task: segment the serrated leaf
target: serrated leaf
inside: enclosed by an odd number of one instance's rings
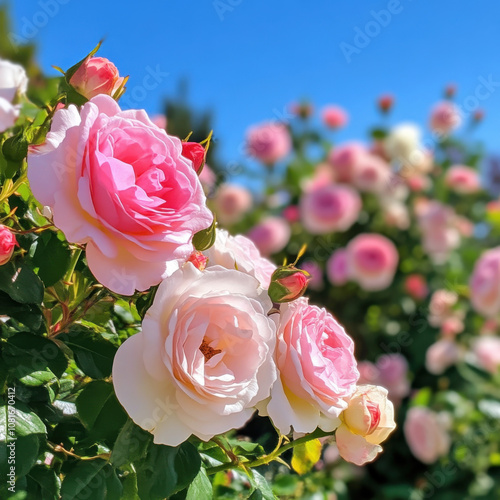
[[[299,474],[304,474],[310,471],[317,462],[320,460],[322,445],[319,439],[314,439],[293,447],[293,454],[291,462],[292,468]]]

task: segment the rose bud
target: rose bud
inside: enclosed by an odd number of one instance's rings
[[[336,431],[336,441],[340,454],[344,459],[357,465],[362,465],[373,460],[382,449],[380,445],[396,427],[394,419],[394,406],[387,398],[388,391],[384,387],[369,385],[359,385],[349,401],[347,409],[341,413],[340,418],[342,422]]]
[[[194,169],[199,175],[205,163],[206,151],[204,147],[200,144],[195,142],[182,142],[182,156],[192,161]]]
[[[394,98],[392,95],[388,94],[387,95],[383,95],[379,97],[378,102],[377,100],[379,110],[383,113],[388,113],[391,109],[394,103]]]
[[[480,109],[478,109],[474,111],[472,118],[475,123],[481,122],[484,118],[485,113],[484,110]]]
[[[122,94],[124,90],[123,86],[126,81],[126,77],[120,77],[118,70],[114,64],[106,58],[98,57],[89,57],[83,62],[71,77],[69,82],[75,89],[79,93],[89,100],[95,96],[101,94],[105,94],[117,98]],[[119,95],[114,95],[120,90]]]
[[[202,252],[195,250],[189,257],[186,262],[191,262],[195,267],[201,271],[202,271],[207,267],[208,259]]]
[[[455,84],[448,84],[445,88],[445,89],[444,93],[446,98],[450,99],[454,97],[457,91],[457,88]]]
[[[274,303],[284,303],[294,301],[303,295],[306,291],[308,282],[310,278],[309,274],[305,271],[298,269],[292,265],[292,266],[283,267],[279,268],[272,274],[271,281],[268,292],[271,299]]]
[[[0,265],[4,265],[9,261],[12,256],[14,249],[17,244],[17,241],[13,232],[6,226],[0,225]]]

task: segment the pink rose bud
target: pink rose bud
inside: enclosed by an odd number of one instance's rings
[[[457,86],[454,84],[448,84],[445,88],[445,97],[449,99],[454,97],[457,91]]]
[[[290,205],[283,209],[282,215],[288,222],[292,223],[296,222],[300,220],[300,210],[298,206],[296,205]]]
[[[342,128],[346,125],[348,120],[348,116],[345,110],[337,106],[330,105],[325,107],[322,112],[322,120],[325,126],[334,129]]]
[[[98,57],[90,57],[85,60],[71,77],[69,82],[75,89],[79,93],[90,100],[97,95],[102,94],[109,95],[116,98],[115,93],[122,87],[120,95],[124,92],[123,85],[126,81],[125,77],[120,77],[118,70],[114,64],[106,58]]]
[[[378,107],[382,113],[387,113],[392,109],[394,102],[394,98],[391,94],[387,94],[379,97],[378,102],[377,100]]]
[[[195,142],[182,142],[182,155],[186,158],[192,161],[194,170],[199,174],[205,163],[206,151],[204,147],[200,144]]]
[[[310,277],[308,273],[302,270],[298,269],[292,265],[279,268],[274,272],[271,278],[271,283],[269,287],[269,296],[274,303],[284,303],[293,301],[299,298],[305,293]]]
[[[7,227],[3,225],[0,225],[0,265],[6,264],[11,258],[15,248],[17,241],[13,232]]]
[[[410,274],[406,279],[404,285],[405,290],[408,295],[417,300],[423,300],[428,295],[429,291],[425,278],[425,277],[419,274]]]
[[[348,461],[360,465],[373,460],[382,449],[380,445],[396,427],[394,419],[394,406],[387,398],[387,390],[379,386],[365,385],[359,385],[349,401],[347,409],[341,414],[341,423],[336,432],[336,441],[341,457]]]
[[[207,267],[208,259],[202,252],[195,250],[190,256],[187,260],[187,262],[191,262],[195,267],[201,271],[202,271]]]
[[[473,121],[477,123],[482,121],[484,118],[485,114],[484,110],[480,109],[478,109],[474,111],[473,116]]]

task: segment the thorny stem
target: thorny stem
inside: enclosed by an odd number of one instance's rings
[[[314,432],[295,440],[289,442],[281,447],[284,437],[285,436],[280,435],[278,446],[269,454],[261,457],[253,461],[241,461],[237,458],[228,463],[225,463],[218,466],[207,468],[205,472],[209,475],[212,475],[218,472],[243,467],[246,469],[265,465],[279,458],[282,454],[296,446],[321,437],[331,436],[332,432],[326,432],[318,428]]]
[[[89,461],[99,459],[110,460],[110,453],[101,454],[96,456],[90,457],[83,457],[65,449],[60,445],[48,442],[48,447],[53,451],[62,453],[66,456],[74,458],[85,461]]]

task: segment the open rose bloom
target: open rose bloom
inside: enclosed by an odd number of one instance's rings
[[[13,126],[19,116],[20,110],[20,105],[15,103],[16,97],[26,92],[28,83],[28,80],[24,69],[19,65],[6,60],[0,59],[0,133],[1,133]]]
[[[213,220],[212,213],[207,209],[203,189],[191,162],[182,156],[182,145],[178,138],[170,136],[151,122],[144,111],[136,110],[122,111],[111,97],[100,94],[84,105],[80,111],[74,106],[56,112],[45,143],[31,148],[28,158],[28,176],[32,190],[39,202],[51,208],[55,225],[63,231],[69,242],[86,244],[86,257],[90,270],[101,283],[115,292],[131,296],[135,290],[145,290],[159,282],[178,268],[193,251],[192,238],[195,233],[210,226]]]

